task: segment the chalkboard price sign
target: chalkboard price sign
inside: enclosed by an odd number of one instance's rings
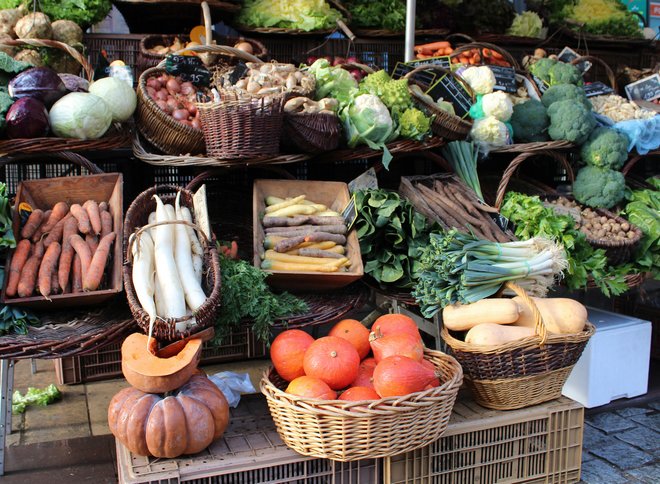
[[[612,94],[614,91],[613,89],[600,81],[596,81],[588,84],[584,84],[583,88],[587,97],[592,97],[602,95]]]
[[[416,73],[413,77],[416,82],[427,88],[433,84],[437,76],[435,71],[429,70],[427,71],[423,71]],[[402,63],[400,62],[396,64],[391,76],[393,80],[400,79],[413,70],[423,64],[417,65],[412,65],[409,63]]]
[[[444,75],[441,79],[432,86],[427,92],[433,99],[443,98],[444,100],[452,103],[457,116],[463,118],[467,115],[472,104],[472,99],[460,83],[455,79],[449,75]]]
[[[515,70],[511,67],[497,66],[488,66],[493,73],[496,81],[495,83],[494,90],[503,91],[509,93],[516,93],[517,89]]]
[[[566,63],[569,63],[580,56],[579,54],[569,47],[565,47],[558,56],[559,60]],[[583,61],[576,65],[583,74],[588,71],[592,67],[592,63],[588,61]]]
[[[532,75],[533,80],[535,84],[536,84],[538,88],[540,93],[542,94],[547,90],[549,86],[542,80],[537,77]]]
[[[189,81],[198,86],[209,86],[212,74],[204,66],[202,60],[195,56],[189,56],[173,55],[171,54],[167,56],[165,69],[169,74],[180,77],[185,81]]]
[[[660,74],[655,74],[625,86],[626,95],[631,100],[638,100],[651,101],[660,98]]]

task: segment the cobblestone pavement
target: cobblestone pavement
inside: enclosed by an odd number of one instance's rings
[[[587,414],[585,418],[582,469],[582,482],[586,484],[612,484],[629,483],[660,484],[660,399],[646,404],[599,413]]]

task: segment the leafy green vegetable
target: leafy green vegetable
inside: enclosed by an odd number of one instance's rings
[[[0,86],[7,87],[11,78],[15,75],[33,66],[28,63],[14,60],[13,58],[4,52],[0,52]]]
[[[245,317],[253,320],[252,330],[260,340],[266,343],[270,341],[271,326],[278,320],[303,313],[308,310],[307,303],[288,293],[274,294],[266,283],[267,273],[243,260],[236,260],[220,255],[220,261],[222,284],[222,297],[215,326],[216,330],[215,343],[220,344],[223,338],[227,337],[233,328],[237,327]]]
[[[111,0],[39,0],[37,3],[38,9],[50,17],[50,21],[63,20],[70,20],[80,25],[84,29],[101,21],[106,17],[112,8],[112,4]],[[15,4],[23,3],[29,10],[33,9],[33,0],[21,0]]]
[[[0,248],[4,247],[11,248],[16,247],[16,241],[13,233],[12,224],[11,207],[7,193],[7,186],[3,183],[0,182]]]
[[[516,14],[512,23],[506,33],[509,35],[528,37],[540,37],[543,26],[543,22],[537,13],[529,11],[525,11],[521,14]]]
[[[436,222],[431,223],[422,215],[414,210],[414,206],[395,192],[381,189],[374,189],[356,192],[356,206],[358,213],[355,226],[360,243],[361,254],[365,265],[364,271],[380,284],[405,289],[412,288],[422,249],[427,245],[430,232],[438,228]]]
[[[289,1],[271,0],[246,0],[238,17],[238,22],[252,27],[274,27],[305,30],[304,31],[322,30],[335,27],[337,20],[342,18],[341,12],[331,7],[325,0],[293,0]]]
[[[640,244],[636,252],[633,262],[637,269],[647,272],[651,272],[656,278],[660,278],[660,191],[651,189],[629,191],[626,195],[629,202],[626,206],[623,214],[629,222],[638,227],[643,234]],[[650,182],[658,180],[656,179],[649,179]]]
[[[316,78],[316,90],[315,94],[317,99],[322,99],[329,96],[338,100],[341,106],[347,105],[358,91],[358,83],[348,71],[338,66],[332,66],[327,59],[322,58],[316,60],[309,68],[309,72]]]
[[[479,200],[484,201],[477,170],[478,149],[472,142],[460,141],[453,141],[446,144],[442,149],[442,153],[445,158],[450,164],[455,173],[474,191]]]
[[[36,405],[45,406],[61,398],[61,393],[54,384],[51,384],[43,389],[38,389],[33,387],[29,387],[25,395],[21,395],[20,391],[16,390],[13,394],[12,399],[12,414],[18,414],[23,413],[28,405]]]
[[[352,25],[359,27],[385,29],[395,31],[401,31],[405,29],[406,9],[406,4],[405,0],[384,0],[380,1],[366,0],[350,0],[345,3],[346,8],[351,12],[352,18]]]
[[[39,319],[33,314],[21,308],[10,306],[1,306],[0,311],[0,335],[9,334],[27,334],[29,325],[34,326],[40,324]]]

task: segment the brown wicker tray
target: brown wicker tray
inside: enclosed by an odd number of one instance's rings
[[[517,143],[500,147],[493,148],[489,151],[492,153],[522,153],[545,150],[569,150],[577,147],[574,143],[564,140],[558,140],[554,141],[533,142],[527,143]]]

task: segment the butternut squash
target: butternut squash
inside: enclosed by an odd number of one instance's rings
[[[465,342],[470,344],[482,346],[492,346],[490,347],[500,346],[506,343],[524,338],[535,334],[533,328],[517,326],[513,326],[490,323],[483,323],[475,326],[468,331],[465,338]]]
[[[569,298],[540,298],[534,297],[532,298],[540,312],[548,332],[558,334],[570,334],[582,332],[586,324],[588,316],[586,307],[577,301]],[[531,309],[519,296],[512,299],[519,305],[520,313],[518,320],[513,324],[516,326],[533,328],[535,324]]]
[[[468,304],[454,304],[444,308],[442,315],[444,325],[450,330],[457,331],[461,331],[468,330],[477,325],[482,323],[505,324],[511,324],[518,320],[519,316],[519,306],[512,299],[498,298],[483,299],[474,303]]]

